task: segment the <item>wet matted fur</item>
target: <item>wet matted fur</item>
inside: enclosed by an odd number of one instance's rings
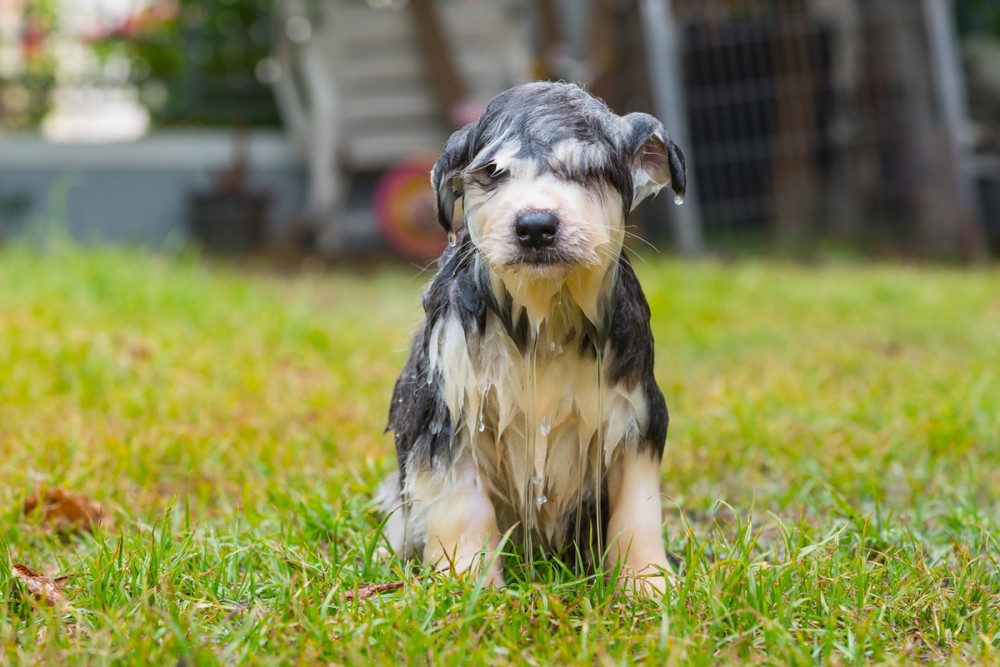
[[[511,529],[515,538],[555,553],[577,545],[584,556],[607,546],[606,565],[622,564],[626,582],[642,580],[644,587],[662,588],[668,569],[661,529],[660,468],[669,414],[653,374],[653,345],[648,304],[623,248],[625,216],[641,201],[669,183],[680,202],[685,190],[685,158],[658,120],[640,112],[621,117],[574,84],[532,82],[493,97],[480,119],[453,133],[431,174],[440,220],[452,242],[439,261],[439,271],[422,298],[425,316],[393,395],[388,426],[394,433],[399,469],[381,488],[383,507],[390,514],[385,535],[397,553],[457,571],[483,567],[494,584],[504,582],[493,554],[503,533]]]

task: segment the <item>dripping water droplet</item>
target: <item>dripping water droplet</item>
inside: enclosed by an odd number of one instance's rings
[[[457,245],[457,235],[453,232],[448,232],[448,238],[449,246],[454,247]]]
[[[674,203],[677,205],[683,204],[685,197],[683,194],[676,194],[674,198]]]
[[[558,354],[562,354],[564,353],[564,349],[562,345],[559,345],[557,351]]]
[[[546,437],[550,434],[552,426],[552,421],[550,417],[544,417],[541,421],[539,431],[542,436]]]
[[[554,341],[550,341],[549,346],[549,350],[551,351],[555,351],[556,347],[556,343]]]
[[[542,507],[547,501],[547,497],[544,495],[540,495],[537,499],[537,503],[539,507]]]
[[[477,423],[477,428],[478,432],[484,432],[485,428],[484,417],[484,412],[486,405],[487,396],[489,389],[483,391],[480,398]]]
[[[430,424],[430,429],[431,433],[436,435],[439,431],[440,430],[440,426],[437,421],[432,421]]]

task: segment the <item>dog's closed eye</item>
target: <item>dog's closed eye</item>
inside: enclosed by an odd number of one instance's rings
[[[495,161],[492,161],[476,169],[470,174],[475,181],[483,186],[496,185],[501,183],[509,178],[510,174],[509,170],[500,167]]]

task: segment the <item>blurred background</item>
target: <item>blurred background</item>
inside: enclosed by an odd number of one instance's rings
[[[492,94],[531,79],[560,79],[582,83],[620,113],[643,110],[659,117],[688,155],[691,189],[684,207],[659,197],[632,223],[659,249],[689,256],[709,252],[776,251],[806,255],[818,249],[979,261],[1000,252],[1000,1],[986,0],[0,0],[0,240],[36,234],[46,225],[61,224],[74,239],[174,248],[192,241],[215,253],[309,253],[332,258],[393,253],[416,259],[432,258],[447,242],[433,219],[427,173],[449,132],[476,117]]]

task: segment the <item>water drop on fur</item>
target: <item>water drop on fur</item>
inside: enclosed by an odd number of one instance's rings
[[[540,495],[537,499],[537,503],[539,507],[542,507],[547,501],[547,497],[544,495]]]
[[[679,205],[683,203],[685,198],[683,194],[676,194],[674,198],[674,204]]]
[[[550,341],[549,346],[549,350],[551,351],[555,351],[556,347],[556,343],[554,341]]]
[[[477,422],[477,429],[480,433],[485,431],[484,411],[486,407],[487,396],[489,391],[488,387],[487,389],[482,391],[480,398]]]
[[[457,245],[457,235],[453,232],[448,232],[448,238],[449,246],[454,247]]]
[[[539,431],[542,436],[546,437],[550,434],[552,426],[552,421],[550,417],[544,417],[541,421]]]

